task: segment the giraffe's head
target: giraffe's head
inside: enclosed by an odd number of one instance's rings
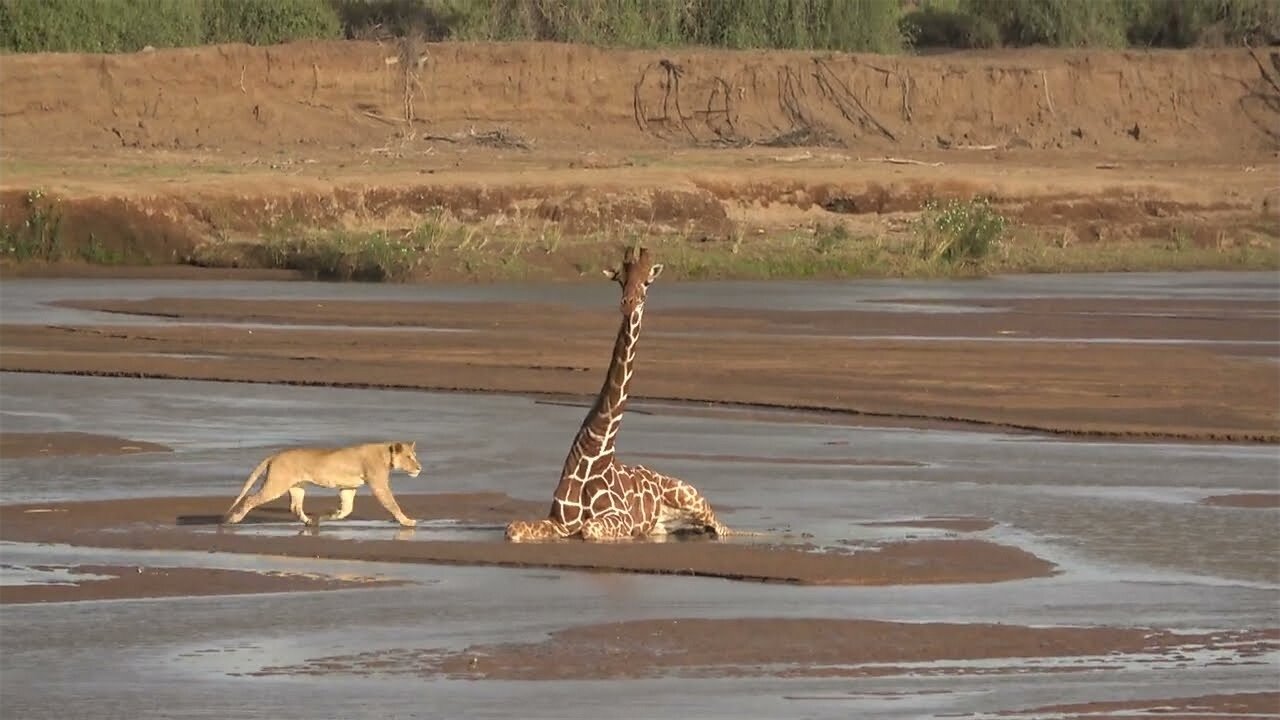
[[[622,287],[621,314],[629,316],[638,308],[643,306],[649,285],[662,273],[663,264],[653,264],[647,248],[627,248],[622,265],[619,269],[607,269],[603,271],[605,276],[619,283]]]

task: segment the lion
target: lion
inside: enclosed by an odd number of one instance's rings
[[[366,483],[375,498],[404,527],[414,527],[417,521],[405,516],[389,488],[392,469],[404,470],[411,477],[417,477],[422,469],[416,454],[416,442],[388,441],[339,448],[322,448],[308,447],[287,449],[264,459],[249,476],[240,494],[223,517],[223,523],[232,524],[240,522],[249,511],[282,495],[287,491],[290,495],[290,511],[304,524],[317,525],[320,519],[307,517],[303,509],[304,483],[339,490],[340,509],[323,517],[327,519],[343,519],[352,512],[356,490]],[[267,476],[258,492],[248,495],[251,488],[265,470]]]

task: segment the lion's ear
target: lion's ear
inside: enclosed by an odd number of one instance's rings
[[[389,445],[390,453],[395,454],[401,452],[402,447],[401,443],[398,442],[393,444]]]

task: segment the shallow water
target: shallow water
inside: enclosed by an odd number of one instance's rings
[[[992,518],[997,526],[968,536],[1015,544],[1061,565],[1059,576],[998,584],[901,587],[792,587],[696,578],[331,561],[204,553],[127,552],[0,544],[0,582],[40,580],[30,566],[141,563],[385,576],[415,581],[401,587],[303,593],[4,606],[0,644],[0,699],[6,718],[341,717],[595,718],[602,713],[632,717],[780,718],[919,717],[1088,700],[1273,690],[1280,660],[1271,654],[1253,665],[1211,665],[1216,656],[1192,657],[1181,665],[1110,657],[1108,669],[1044,674],[1035,668],[1079,659],[1019,661],[1015,671],[986,675],[935,675],[934,665],[880,679],[690,679],[534,683],[406,678],[396,676],[250,677],[241,674],[329,655],[393,648],[455,648],[492,641],[533,641],[571,624],[666,617],[815,617],[1056,625],[1146,625],[1191,630],[1280,626],[1280,510],[1201,506],[1207,495],[1280,490],[1280,447],[1076,442],[1031,435],[854,427],[725,410],[712,417],[692,417],[671,404],[635,403],[624,425],[620,456],[689,479],[710,497],[731,527],[809,532],[818,545],[956,534],[924,528],[865,526],[865,522],[950,514]],[[417,440],[426,471],[416,479],[395,475],[397,492],[499,491],[534,500],[548,496],[585,407],[512,396],[342,389],[0,373],[0,431],[82,431],[166,444],[175,452],[111,457],[63,457],[0,461],[0,503],[235,493],[258,460],[282,444],[339,444],[397,436]],[[1071,294],[1276,299],[1276,274],[1199,274],[1013,278],[954,283],[769,284],[767,295],[749,283],[671,284],[664,304],[852,307],[871,299],[939,297],[963,309],[965,297]],[[79,322],[102,315],[49,309],[38,302],[59,297],[238,296],[567,300],[612,302],[609,287],[416,287],[271,283],[6,281],[0,291],[0,321]],[[499,539],[500,528],[433,521],[404,539]],[[392,523],[334,521],[319,532],[352,539],[395,537]],[[244,533],[295,533],[298,527],[283,523],[236,527]]]
[[[868,310],[924,313],[993,312],[971,303],[973,299],[1054,298],[1115,298],[1280,301],[1280,272],[1200,272],[1178,273],[1128,273],[1011,275],[955,281],[919,280],[670,282],[648,304],[650,308],[722,308],[788,310]],[[288,281],[198,281],[184,280],[8,279],[0,289],[0,321],[7,323],[68,323],[155,324],[169,320],[54,307],[43,303],[66,299],[116,299],[137,300],[158,297],[258,299],[560,303],[578,307],[611,307],[617,300],[613,283],[391,284],[331,283]],[[940,304],[909,302],[929,300]]]

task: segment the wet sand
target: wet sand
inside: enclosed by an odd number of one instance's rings
[[[696,540],[602,544],[565,541],[536,544],[510,544],[502,540],[502,526],[516,518],[545,516],[547,504],[515,500],[500,494],[442,494],[396,495],[404,512],[420,520],[447,519],[489,527],[488,541],[413,541],[415,529],[402,529],[389,520],[385,539],[353,541],[324,535],[326,526],[339,530],[344,522],[384,519],[382,509],[358,500],[358,509],[347,520],[324,523],[317,530],[287,523],[288,536],[263,536],[216,525],[230,498],[183,497],[0,506],[0,541],[60,543],[103,548],[189,550],[389,562],[463,564],[705,576],[738,580],[816,585],[903,585],[949,583],[988,583],[1053,575],[1054,565],[1018,548],[980,540],[923,540],[881,543],[854,549],[820,552],[797,537],[780,534],[743,543]],[[286,498],[250,515],[250,522],[289,523]],[[322,513],[337,506],[332,498],[308,503],[308,513]]]
[[[0,459],[13,458],[52,457],[68,455],[114,455],[149,452],[168,452],[172,449],[156,443],[81,432],[30,433],[0,431]]]
[[[55,584],[0,585],[0,605],[12,604],[169,597],[179,597],[312,591],[392,586],[402,583],[371,578],[341,578],[291,573],[252,572],[210,568],[125,566],[111,565],[78,565],[65,568],[70,574]],[[77,575],[111,576],[106,579],[77,579]],[[65,569],[34,566],[33,570]]]
[[[591,680],[655,678],[674,672],[693,677],[734,677],[771,675],[783,677],[855,677],[902,673],[898,664],[1003,659],[1090,657],[1088,664],[1054,666],[1043,671],[1097,669],[1119,661],[1109,655],[1148,655],[1152,663],[1190,651],[1215,651],[1228,647],[1241,661],[1280,648],[1280,630],[1187,634],[1137,628],[1039,628],[994,624],[908,623],[826,619],[747,618],[715,620],[684,618],[635,621],[579,626],[557,631],[541,642],[476,645],[457,651],[397,648],[385,651],[317,658],[300,665],[265,668],[255,675],[400,674],[494,680]],[[961,663],[950,672],[974,672],[978,666]]]
[[[954,422],[1091,437],[1277,443],[1280,435],[1273,399],[1280,395],[1280,376],[1268,360],[1280,345],[1275,303],[1188,298],[1180,301],[1075,299],[985,301],[978,297],[969,304],[983,312],[907,311],[886,306],[884,311],[655,309],[647,315],[634,398],[833,411],[856,421],[907,420],[915,426]],[[143,325],[104,324],[2,325],[1,370],[116,376],[519,393],[587,397],[598,390],[618,321],[611,302],[590,309],[545,303],[326,301],[175,298],[143,300],[65,300],[54,305],[166,320]]]

